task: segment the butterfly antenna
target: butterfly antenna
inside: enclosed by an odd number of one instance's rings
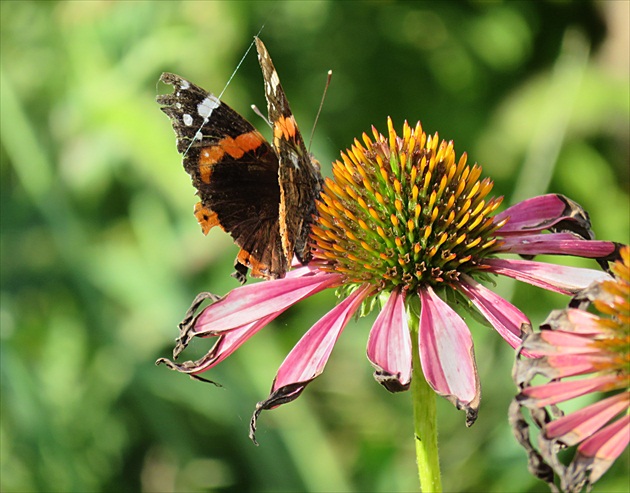
[[[261,118],[266,122],[268,126],[272,127],[272,126],[268,119],[263,114],[255,104],[252,104],[251,107],[255,114]]]
[[[323,94],[321,100],[319,108],[314,122],[310,136],[308,150],[310,153],[310,150],[315,130],[320,114],[322,110],[327,91],[331,81],[332,75],[332,70],[329,70],[327,74],[327,78]]]

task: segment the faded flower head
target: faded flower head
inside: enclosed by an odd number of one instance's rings
[[[569,308],[552,312],[538,333],[526,336],[522,349],[538,356],[534,359],[518,359],[514,371],[515,381],[522,390],[513,403],[511,416],[516,436],[529,452],[530,468],[536,475],[553,485],[554,471],[559,475],[562,491],[576,492],[595,483],[605,473],[627,446],[630,440],[630,313],[630,248],[626,246],[621,251],[622,259],[612,266],[614,279],[597,282],[577,295]],[[555,405],[586,395],[592,395],[591,403],[564,417]],[[521,412],[521,407],[528,408],[534,421],[541,429],[538,452],[530,442],[528,426]],[[561,449],[576,446],[573,460],[566,467],[556,456]],[[533,384],[533,379],[540,374],[546,382]],[[594,308],[592,312],[584,310],[590,305]]]
[[[377,305],[380,309],[368,338],[367,356],[376,369],[375,377],[390,391],[407,390],[411,380],[412,345],[418,348],[422,370],[428,383],[438,393],[466,411],[468,424],[474,422],[481,395],[471,335],[464,320],[451,306],[456,303],[483,316],[513,348],[519,347],[528,319],[520,310],[478,282],[498,273],[559,293],[573,294],[608,275],[600,271],[560,266],[528,260],[500,259],[499,254],[514,253],[529,257],[539,254],[573,255],[597,259],[604,264],[617,254],[617,244],[593,240],[587,214],[575,203],[557,194],[532,198],[496,214],[502,199],[489,197],[493,182],[481,178],[481,167],[466,165],[466,154],[457,159],[452,144],[424,134],[419,123],[413,128],[404,123],[402,138],[397,135],[389,119],[387,137],[372,128],[372,139],[364,134],[333,166],[333,179],[327,179],[319,202],[311,236],[313,261],[290,272],[284,278],[236,288],[223,298],[200,295],[180,326],[180,336],[173,355],[177,357],[193,337],[219,337],[214,347],[203,359],[177,364],[161,358],[170,368],[195,376],[216,365],[291,305],[323,289],[335,287],[343,300],[303,335],[280,367],[268,398],[258,404],[251,425],[252,438],[259,412],[294,400],[314,378],[321,374],[337,339],[357,309],[364,315]],[[199,311],[202,302],[209,297],[214,303]]]

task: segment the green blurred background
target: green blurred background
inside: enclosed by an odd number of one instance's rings
[[[170,356],[179,321],[195,295],[205,289],[221,295],[238,285],[230,275],[237,248],[218,230],[204,238],[192,213],[194,193],[176,150],[171,125],[153,100],[169,89],[155,85],[162,70],[175,72],[219,94],[260,27],[306,139],[310,132],[329,68],[335,73],[311,148],[330,175],[330,162],[373,124],[383,131],[389,114],[399,130],[404,119],[421,120],[428,133],[438,131],[495,180],[495,193],[506,196],[506,204],[549,191],[566,193],[589,211],[598,238],[629,243],[629,177],[628,2],[227,2],[2,2],[1,10],[1,180],[1,488],[2,492],[345,491],[403,492],[417,489],[409,393],[390,395],[374,382],[364,351],[373,316],[348,324],[324,373],[297,401],[261,416],[257,448],[247,439],[248,422],[256,402],[266,397],[278,365],[303,332],[334,304],[333,293],[326,292],[295,306],[208,375],[225,386],[217,389],[153,364],[157,357]],[[510,376],[513,353],[492,330],[472,323],[483,393],[479,419],[470,430],[464,427],[464,416],[445,401],[439,400],[441,458],[445,491],[547,492],[547,487],[528,475],[525,456],[508,429],[506,410],[514,392]],[[252,50],[222,98],[265,131],[249,104],[266,108],[259,65]],[[522,308],[538,325],[551,309],[565,305],[568,298],[500,279],[495,288]],[[594,491],[628,491],[627,451]],[[183,354],[193,359],[206,351],[211,341],[206,341]],[[595,262],[565,259],[565,263],[596,268]]]

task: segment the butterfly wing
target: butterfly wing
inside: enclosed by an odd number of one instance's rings
[[[267,278],[283,277],[287,268],[287,257],[283,252],[279,223],[280,188],[278,182],[278,158],[272,147],[252,125],[235,111],[210,93],[175,74],[164,73],[159,80],[174,87],[174,93],[158,96],[157,101],[161,106],[161,110],[169,116],[177,137],[177,149],[183,156],[183,166],[189,174],[201,200],[195,207],[195,214],[205,235],[213,227],[217,225],[230,234],[240,249],[235,264],[237,278],[244,283],[248,267],[252,270],[251,276]]]
[[[319,163],[308,152],[303,140],[274,66],[266,48],[260,39],[255,38],[259,61],[263,74],[266,100],[267,98],[269,120],[273,128],[273,139],[272,144],[278,156],[279,163],[278,178],[280,190],[279,217],[279,226],[284,255],[291,260],[294,252],[302,263],[310,261],[311,255],[308,241],[312,222],[316,211],[315,202],[321,192],[322,180]]]

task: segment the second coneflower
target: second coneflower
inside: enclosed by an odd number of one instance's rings
[[[562,491],[576,493],[598,481],[627,447],[630,440],[630,319],[630,248],[626,246],[621,251],[621,259],[611,267],[615,278],[595,283],[575,297],[569,308],[552,312],[537,334],[528,334],[521,349],[537,354],[536,358],[518,358],[514,370],[514,378],[521,391],[511,406],[510,415],[515,435],[528,452],[530,471],[550,484],[552,491],[557,491],[554,484],[556,472]],[[592,398],[588,404],[564,416],[557,406],[585,395]],[[523,407],[529,409],[533,421],[541,430],[538,439],[538,451],[530,439],[529,426],[522,412]],[[559,451],[569,447],[575,447],[573,459],[567,466],[558,458]],[[538,376],[543,376],[543,382],[533,380]],[[592,311],[584,310],[592,304]]]
[[[469,327],[450,305],[456,300],[481,313],[514,349],[522,342],[522,328],[530,323],[525,314],[479,282],[496,273],[560,293],[571,294],[609,276],[600,271],[530,261],[498,258],[498,254],[511,253],[524,255],[557,254],[594,258],[603,262],[615,256],[618,247],[610,242],[592,240],[588,216],[578,205],[559,195],[547,195],[529,199],[496,214],[502,199],[488,197],[493,183],[487,178],[481,179],[481,167],[467,165],[465,153],[457,160],[452,143],[424,133],[419,123],[413,128],[405,123],[401,138],[388,119],[388,134],[384,136],[373,128],[372,138],[365,134],[333,166],[333,179],[327,179],[317,210],[319,215],[312,229],[313,262],[289,272],[285,278],[240,287],[199,311],[204,295],[199,297],[180,326],[181,332],[173,356],[177,357],[193,337],[218,337],[216,344],[203,359],[177,364],[161,358],[170,368],[195,376],[217,365],[268,323],[296,302],[327,288],[337,288],[344,299],[304,334],[280,366],[268,398],[258,403],[250,426],[253,439],[259,413],[296,399],[310,382],[322,373],[336,341],[358,307],[381,306],[367,341],[367,356],[376,369],[375,377],[391,392],[414,387],[414,403],[430,413],[435,403],[425,395],[431,389],[466,411],[468,425],[474,423],[479,405],[480,388]],[[417,418],[416,435],[427,437],[419,424]],[[424,478],[439,488],[439,479]],[[435,438],[421,440],[423,448]]]

